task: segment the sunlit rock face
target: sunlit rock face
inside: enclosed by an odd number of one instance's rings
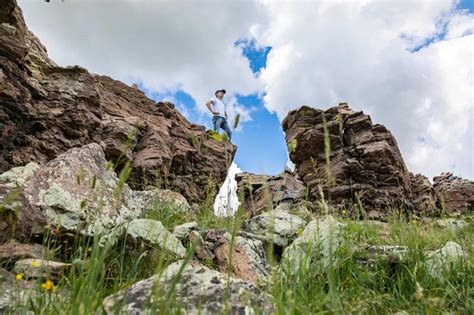
[[[322,196],[337,208],[353,210],[357,208],[366,212],[375,212],[379,216],[385,216],[391,209],[415,211],[428,211],[436,214],[436,196],[431,196],[431,209],[424,209],[423,198],[418,201],[418,193],[433,194],[433,190],[413,186],[411,181],[412,177],[406,166],[394,137],[390,131],[382,125],[373,123],[370,117],[362,112],[353,111],[346,103],[342,103],[325,111],[305,106],[291,111],[281,124],[285,132],[291,160],[295,163],[297,173],[308,188],[312,200],[321,200]],[[414,185],[423,181],[413,179]],[[419,202],[420,208],[416,209]]]
[[[105,76],[95,75],[80,67],[60,67],[48,58],[45,46],[27,29],[20,9],[14,0],[5,0],[0,7],[0,131],[1,138],[0,172],[4,172],[15,166],[22,166],[32,161],[40,164],[51,160],[68,149],[96,142],[104,149],[106,159],[122,163],[131,161],[134,171],[128,183],[134,188],[141,188],[146,184],[159,184],[180,192],[191,202],[200,202],[209,183],[215,186],[215,191],[221,186],[237,148],[229,143],[218,142],[208,138],[204,127],[189,122],[176,110],[173,104],[165,102],[156,103],[146,97],[142,91]]]

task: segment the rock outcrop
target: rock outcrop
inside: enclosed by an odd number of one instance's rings
[[[433,178],[434,183],[433,185],[436,191],[440,194],[443,201],[445,209],[450,212],[457,212],[474,211],[474,181],[465,179],[455,176],[451,173],[444,173]]]
[[[425,215],[432,215],[438,213],[443,207],[440,194],[435,189],[427,177],[421,174],[415,174],[410,173],[411,182],[412,190],[412,198],[411,200],[415,208],[420,214]]]
[[[356,112],[350,109],[346,103],[342,103],[338,106],[333,107],[325,111],[305,106],[290,112],[282,123],[285,132],[291,160],[295,163],[299,176],[308,187],[312,200],[321,200],[320,187],[331,204],[337,208],[351,209],[358,208],[361,203],[366,212],[376,211],[384,215],[392,208],[424,211],[426,209],[416,209],[413,201],[419,199],[414,194],[410,174],[404,162],[396,141],[390,131],[381,124],[373,124],[370,117],[362,112]],[[431,195],[430,189],[420,189],[424,196],[415,202],[423,206],[427,203],[431,208],[436,202],[436,197]],[[331,163],[326,163],[328,157]],[[438,209],[431,209],[432,213]],[[325,128],[327,132],[325,139]]]
[[[163,243],[162,238],[169,234],[166,230],[159,234],[155,228],[152,235],[146,235],[146,229],[138,229],[140,219],[155,202],[170,201],[170,193],[156,189],[152,191],[134,191],[109,168],[102,149],[98,144],[93,143],[79,148],[73,148],[41,166],[33,162],[23,167],[18,167],[0,175],[0,203],[2,211],[0,213],[0,244],[11,239],[27,242],[36,237],[42,237],[46,231],[52,230],[56,236],[78,233],[85,236],[91,236],[97,233],[108,237],[112,241],[124,233],[126,226],[130,223],[130,234],[139,238],[151,238],[150,242]],[[174,198],[178,200],[177,207],[182,208],[183,197],[173,192]],[[178,255],[184,255],[184,248],[179,243]],[[179,242],[173,236],[169,241]],[[162,225],[157,220],[155,225]]]
[[[160,309],[171,313],[200,314],[273,314],[273,307],[268,296],[252,283],[226,276],[218,271],[212,270],[197,262],[190,262],[181,270],[182,260],[168,266],[161,275],[157,275],[148,279],[140,281],[125,289],[105,299],[103,305],[107,314],[125,313],[130,314],[146,314],[159,313]]]
[[[59,67],[49,59],[45,48],[35,36],[28,30],[15,0],[2,0],[0,8],[0,173],[16,166],[22,166],[30,162],[44,163],[69,149],[93,142],[100,143],[104,149],[106,158],[121,165],[130,160],[135,171],[129,182],[133,188],[142,188],[143,184],[155,184],[159,182],[183,194],[190,202],[200,200],[210,179],[217,186],[223,182],[236,149],[234,145],[208,139],[204,127],[190,123],[169,103],[156,103],[148,98],[139,90],[105,76],[95,75],[80,67]]]
[[[301,267],[306,269],[310,268],[314,269],[318,268],[318,272],[323,272],[332,264],[336,262],[335,254],[339,247],[343,239],[343,231],[345,224],[337,221],[334,217],[329,215],[322,218],[313,220],[307,224],[302,232],[284,251],[282,257],[282,262],[283,266],[288,272],[293,273],[299,271]]]
[[[266,281],[269,275],[267,260],[263,243],[261,240],[246,236],[236,235],[234,240],[234,244],[231,245],[232,236],[228,232],[215,230],[211,230],[206,234],[205,241],[209,249],[213,254],[215,264],[222,273],[226,273],[229,267],[233,277],[247,281],[257,285],[261,284]],[[232,248],[232,256],[229,255]]]
[[[254,215],[271,209],[280,203],[286,201],[295,203],[304,199],[305,189],[303,184],[295,173],[284,171],[283,173],[273,176],[263,175],[259,175],[248,173],[239,173],[235,176],[238,186],[237,193],[243,200],[243,206],[246,212]]]
[[[291,243],[296,238],[298,231],[303,229],[307,222],[299,216],[279,209],[275,209],[261,214],[252,218],[244,224],[244,230],[254,234],[262,236],[265,240],[267,242],[279,247],[285,247]]]

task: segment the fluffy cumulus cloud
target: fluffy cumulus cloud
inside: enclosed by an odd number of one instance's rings
[[[402,0],[320,1],[286,2],[265,0],[208,2],[105,0],[92,1],[74,0],[46,3],[39,1],[19,0],[28,24],[47,46],[53,59],[62,65],[80,64],[94,72],[107,74],[127,82],[140,82],[145,88],[166,93],[183,90],[196,101],[196,111],[204,112],[204,103],[216,88],[225,87],[231,100],[235,94],[247,95],[254,93],[261,95],[268,110],[276,112],[281,119],[292,109],[304,104],[326,109],[344,100],[356,109],[369,113],[375,122],[384,124],[395,134],[410,170],[432,176],[448,169],[459,175],[474,178],[473,163],[473,58],[474,18],[472,13],[459,10],[455,0],[426,1]],[[237,41],[250,37],[257,47],[271,47],[266,66],[254,74]],[[252,119],[252,109],[244,108],[233,101],[233,115],[240,113],[243,121]]]
[[[263,20],[261,4],[249,1],[215,2],[172,1],[96,0],[67,0],[63,2],[53,1],[49,4],[42,1],[18,0],[29,26],[48,48],[50,56],[61,65],[81,65],[93,72],[109,75],[129,83],[140,82],[145,88],[162,92],[182,90],[193,96],[199,109],[205,110],[204,103],[216,89],[224,87],[230,93],[250,94],[260,90],[261,86],[249,67],[249,62],[235,44],[238,39],[249,37],[251,27]]]
[[[375,122],[385,124],[395,134],[409,168],[413,171],[433,176],[444,170],[450,170],[467,177],[473,178],[473,71],[473,15],[456,9],[457,1],[323,1],[286,4],[264,1],[269,14],[268,26],[259,28],[255,35],[260,44],[272,47],[266,66],[259,77],[265,85],[266,94],[264,100],[267,107],[283,118],[289,110],[304,104],[322,108],[336,105],[339,101],[346,101],[354,108],[369,113]]]

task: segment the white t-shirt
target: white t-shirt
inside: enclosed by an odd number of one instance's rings
[[[224,103],[219,99],[217,97],[213,97],[215,98],[212,98],[214,111],[219,112],[219,116],[225,117],[225,111],[226,107]]]

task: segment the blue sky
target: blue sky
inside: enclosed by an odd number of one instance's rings
[[[277,174],[282,172],[287,162],[287,148],[283,131],[277,116],[275,113],[270,113],[263,104],[262,99],[263,95],[252,94],[250,95],[237,95],[237,102],[251,112],[252,120],[243,123],[241,127],[233,133],[233,143],[238,147],[236,155],[234,160],[241,170],[254,173]],[[194,99],[184,91],[180,90],[175,93],[161,93],[147,89],[142,85],[141,87],[149,97],[157,101],[167,99],[175,103],[178,109],[192,122],[204,125],[208,128],[212,128],[210,117],[196,111],[196,103]],[[259,75],[260,70],[266,66],[267,57],[272,47],[258,47],[253,39],[240,39],[235,42],[235,46],[240,47],[243,55],[247,58],[251,69],[255,76]],[[209,91],[210,98],[214,91]],[[222,87],[216,87],[217,90]]]

